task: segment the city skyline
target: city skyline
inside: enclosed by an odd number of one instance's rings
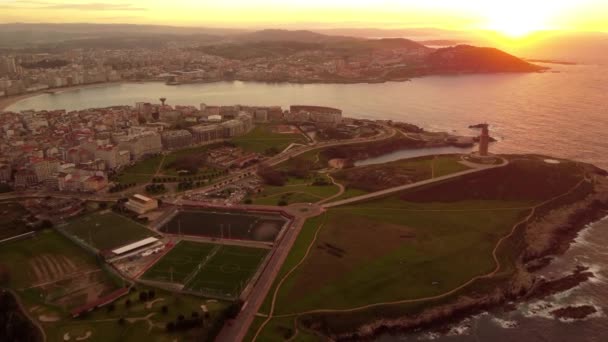
[[[494,31],[507,37],[520,38],[535,32],[551,30],[570,31],[589,31],[608,32],[608,24],[603,20],[608,14],[608,4],[599,0],[584,0],[575,2],[564,0],[554,1],[549,5],[541,1],[462,1],[440,0],[431,4],[408,0],[360,1],[291,1],[287,3],[274,0],[267,0],[252,2],[233,0],[212,3],[187,0],[179,0],[168,3],[156,0],[148,1],[133,0],[127,3],[115,0],[94,1],[62,0],[2,0],[0,4],[3,13],[0,17],[0,22],[38,22],[61,23],[75,22],[152,24],[186,26],[198,26],[256,29],[265,27],[297,29],[308,28],[357,28],[372,27],[389,29],[400,28],[432,27],[442,29],[471,31],[482,30]]]

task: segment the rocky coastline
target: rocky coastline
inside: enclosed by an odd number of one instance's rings
[[[579,306],[571,306],[564,308],[558,309],[551,312],[552,315],[556,318],[564,320],[581,320],[586,318],[593,314],[597,313],[597,309],[590,305],[583,305]]]
[[[608,215],[608,181],[603,170],[597,169],[594,173],[594,189],[590,194],[579,200],[563,205],[556,206],[527,225],[522,233],[527,246],[522,252],[514,275],[509,279],[501,283],[488,293],[462,295],[449,303],[428,308],[418,314],[399,318],[374,321],[362,326],[356,331],[329,336],[332,340],[349,341],[373,340],[378,336],[386,334],[403,334],[427,330],[442,330],[449,324],[457,323],[468,317],[493,309],[502,308],[507,311],[514,308],[516,303],[542,299],[574,288],[595,276],[587,267],[579,266],[568,275],[555,279],[549,280],[536,276],[535,272],[550,264],[553,257],[561,255],[567,251],[579,232],[589,225],[600,220]],[[565,319],[582,319],[594,313],[596,308],[586,306],[557,309],[552,312],[555,317]],[[532,230],[541,230],[543,234],[528,234]]]

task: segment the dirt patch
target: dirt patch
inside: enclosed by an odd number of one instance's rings
[[[74,338],[78,341],[83,341],[88,339],[92,336],[92,332],[91,331],[87,331],[84,335]]]
[[[52,322],[56,322],[60,320],[60,317],[53,315],[48,314],[38,315],[38,320],[45,323]]]
[[[163,298],[158,298],[154,300],[146,303],[146,309],[151,310],[154,304],[156,303],[165,301],[165,299]]]

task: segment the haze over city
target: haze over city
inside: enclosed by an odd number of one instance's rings
[[[548,2],[539,0],[515,0],[511,1],[491,0],[439,0],[426,2],[410,0],[386,0],[380,1],[358,0],[301,0],[289,1],[267,0],[256,1],[238,0],[210,1],[179,0],[167,2],[154,0],[134,1],[107,0],[103,1],[29,0],[2,0],[0,4],[2,11],[0,22],[55,22],[127,23],[244,28],[266,28],[277,27],[306,29],[317,28],[359,27],[394,28],[431,27],[458,30],[492,30],[508,36],[522,36],[536,31],[553,30],[608,32],[608,24],[605,19],[608,15],[608,3],[601,0],[557,0]]]

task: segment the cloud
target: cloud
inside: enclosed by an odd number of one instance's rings
[[[57,10],[69,10],[92,11],[147,11],[147,8],[135,6],[131,4],[122,4],[98,2],[82,3],[56,3],[44,1],[26,0],[13,2],[4,7],[9,7],[21,9],[34,9]]]

